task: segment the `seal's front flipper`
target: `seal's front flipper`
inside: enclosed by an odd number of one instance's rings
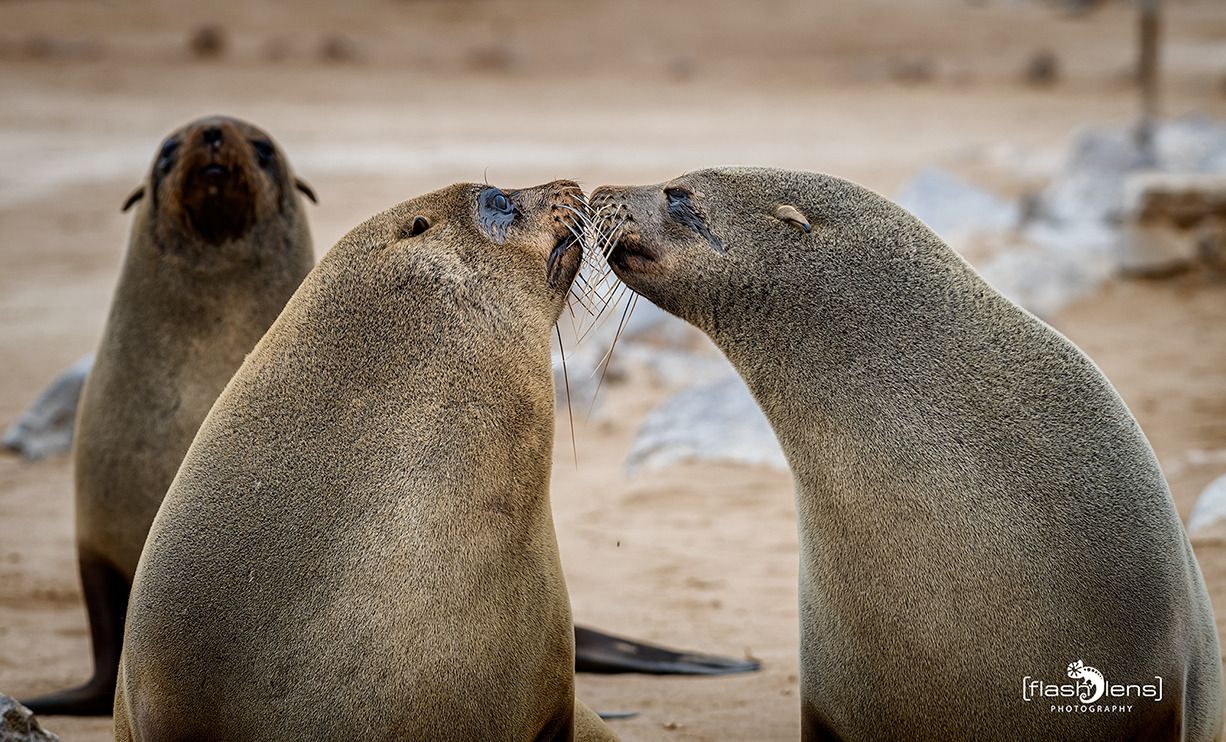
[[[678,651],[606,634],[575,625],[576,651],[576,672],[619,673],[631,672],[662,675],[718,675],[751,672],[760,670],[760,663],[754,660],[744,660]]]
[[[124,621],[130,586],[125,578],[106,561],[82,554],[79,559],[80,572],[91,632],[94,660],[94,674],[90,681],[81,686],[20,702],[38,715],[107,716],[112,715],[120,653],[123,641]]]
[[[596,713],[602,721],[617,720],[624,720],[636,718],[639,716],[639,712],[631,711],[617,711],[607,712],[604,711]]]

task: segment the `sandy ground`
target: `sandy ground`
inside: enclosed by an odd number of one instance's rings
[[[695,0],[661,3],[371,1],[358,4],[301,3],[291,12],[235,1],[116,4],[0,1],[0,263],[0,422],[13,420],[53,375],[97,344],[129,223],[117,210],[166,132],[196,115],[223,111],[251,119],[274,133],[323,202],[310,213],[320,254],[353,224],[397,201],[460,179],[514,186],[573,176],[588,184],[652,181],[713,164],[762,164],[829,171],[891,193],[920,167],[934,162],[1007,172],[1004,181],[1036,180],[1051,170],[1077,127],[1127,120],[1135,106],[1127,81],[1132,17],[1120,2],[1084,18],[1021,2],[896,1],[736,3],[716,10]],[[578,691],[594,708],[640,712],[615,728],[626,739],[788,739],[797,737],[796,539],[789,477],[769,470],[693,465],[627,478],[622,464],[641,418],[670,391],[634,375],[611,391],[601,420],[578,428],[578,465],[571,464],[570,438],[561,419],[554,491],[556,519],[577,620],[606,629],[671,644],[762,659],[764,670],[752,676],[713,679],[580,676]],[[1226,469],[1226,285],[1187,276],[1158,283],[1116,283],[1052,318],[1114,381],[1153,441],[1185,518],[1203,485]],[[87,637],[72,548],[70,463],[64,458],[32,464],[0,457],[0,691],[24,696],[83,680],[89,671]],[[1216,0],[1170,2],[1166,110],[1226,115],[1226,9]],[[1220,616],[1226,616],[1225,529],[1196,543]],[[229,44],[221,59],[195,60],[185,46],[190,31],[205,22],[222,23]],[[1018,80],[1027,58],[1049,49],[1061,60],[1062,78],[1052,87],[1029,88]],[[107,740],[110,721],[48,718],[45,724],[68,740]]]

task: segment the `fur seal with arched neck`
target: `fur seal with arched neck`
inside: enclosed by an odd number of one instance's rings
[[[130,605],[115,710],[117,739],[613,739],[610,731],[574,697],[574,643],[569,603],[548,499],[555,422],[550,339],[582,257],[569,215],[584,206],[578,185],[560,181],[520,191],[463,183],[397,205],[349,231],[315,268],[223,392],[201,427],[156,518],[138,568]]]
[[[111,713],[129,589],[146,535],[164,495],[202,420],[228,380],[268,327],[314,263],[312,245],[300,193],[315,199],[309,187],[294,175],[283,152],[265,131],[234,118],[216,116],[195,120],[164,139],[144,183],[127,199],[124,210],[136,206],[129,243],[103,336],[79,404],[73,449],[78,561],[90,628],[94,665],[93,678],[79,687],[23,702],[39,714],[105,715]]]
[[[591,205],[624,225],[607,260],[630,288],[705,331],[738,369],[774,428],[796,479],[801,550],[802,727],[805,740],[1094,739],[1215,739],[1222,725],[1222,665],[1214,619],[1204,582],[1155,456],[1134,418],[1099,369],[1064,337],[996,292],[929,229],[893,203],[855,184],[820,174],[764,169],[720,169],[695,172],[655,186],[597,188]],[[1109,695],[1062,693],[1095,669]]]

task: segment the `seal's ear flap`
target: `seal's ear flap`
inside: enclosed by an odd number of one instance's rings
[[[430,227],[430,223],[425,217],[418,215],[414,219],[411,225],[403,229],[403,237],[408,238],[417,236],[425,232]]]
[[[807,234],[811,232],[811,227],[806,217],[798,209],[791,205],[784,204],[777,207],[774,211],[774,216],[778,219],[787,223],[799,230]]]
[[[295,177],[294,182],[295,188],[302,193],[314,204],[318,204],[318,200],[316,195],[311,186],[299,177]]]
[[[134,190],[125,200],[121,208],[121,213],[127,212],[133,205],[144,197],[145,193],[145,186],[141,185]]]

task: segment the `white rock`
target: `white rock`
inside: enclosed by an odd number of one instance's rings
[[[1206,117],[1192,116],[1159,123],[1154,134],[1153,157],[1140,150],[1133,126],[1086,129],[1077,135],[1068,157],[1061,171],[1039,198],[1039,214],[1046,220],[1058,222],[1113,221],[1119,219],[1125,206],[1125,182],[1130,174],[1145,171],[1160,171],[1176,173],[1209,173],[1226,171],[1226,125]]]
[[[5,448],[19,453],[27,459],[33,460],[68,451],[71,447],[76,411],[83,385],[92,367],[93,356],[89,355],[80,359],[57,377],[40,395],[29,409],[12,425],[5,431],[2,442]]]
[[[1018,241],[978,268],[982,276],[1001,293],[1039,317],[1050,317],[1069,304],[1096,291],[1115,269],[1114,251],[1118,238],[1117,232],[1102,224],[1088,223],[1075,225],[1034,224],[1025,230]]]
[[[1020,215],[1019,207],[940,168],[928,167],[920,171],[898,194],[896,201],[948,241],[968,232],[996,232],[1008,230],[1016,226]]]
[[[1191,115],[1162,123],[1156,130],[1154,144],[1159,166],[1164,170],[1172,172],[1190,172],[1209,173],[1226,171],[1226,123],[1204,115]]]
[[[717,381],[694,385],[669,398],[647,416],[633,444],[627,460],[627,472],[632,475],[642,470],[660,469],[682,461],[727,462],[788,470],[788,465],[768,422],[740,378],[734,375]]]
[[[1038,197],[1038,212],[1042,219],[1058,223],[1074,223],[1091,221],[1106,222],[1118,219],[1122,207],[1124,192],[1124,180],[1129,173],[1156,166],[1139,150],[1133,130],[1096,128],[1083,131],[1077,135],[1064,166],[1050,185]]]
[[[617,352],[622,354],[622,361],[628,366],[636,366],[646,368],[657,383],[666,386],[676,386],[689,385],[722,379],[735,372],[727,359],[712,346],[708,350],[700,351],[677,350],[632,342]]]
[[[1212,481],[1203,491],[1199,497],[1188,520],[1187,529],[1189,533],[1194,535],[1226,517],[1226,474]]]

